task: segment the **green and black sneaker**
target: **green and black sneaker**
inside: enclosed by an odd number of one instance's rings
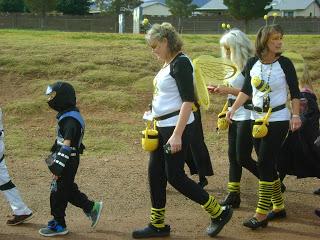
[[[90,213],[86,213],[86,214],[91,221],[92,223],[91,222],[91,227],[94,228],[98,223],[101,213],[103,207],[103,203],[102,201],[100,202],[95,202],[93,207]]]

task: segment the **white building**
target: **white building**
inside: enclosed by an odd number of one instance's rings
[[[225,4],[224,6],[223,0],[211,0],[202,6],[196,9],[197,12],[206,13],[212,13],[219,14],[219,15],[224,13],[228,11],[228,8]]]
[[[280,16],[285,16],[296,17],[300,16],[305,17],[320,17],[320,1],[318,0],[273,0],[272,4],[271,5],[274,9],[268,14],[271,15],[275,12]]]
[[[168,16],[172,15],[168,7],[164,4],[160,2],[154,1],[150,1],[142,4],[139,6],[143,9],[142,10],[143,15],[160,16]]]
[[[143,9],[142,10],[143,15],[162,16],[167,16],[172,15],[169,9],[165,3],[165,0],[144,0],[143,3],[139,6]],[[199,7],[210,1],[208,0],[193,0],[192,4],[194,4],[198,6]]]

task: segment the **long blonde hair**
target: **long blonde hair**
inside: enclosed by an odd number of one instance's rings
[[[242,71],[248,59],[254,55],[254,50],[253,45],[247,36],[241,31],[237,29],[232,29],[223,35],[220,40],[221,52],[223,58],[227,58],[226,51],[224,47],[225,46],[229,47],[231,52],[230,59],[237,66],[240,71]]]

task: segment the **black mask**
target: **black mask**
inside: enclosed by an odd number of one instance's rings
[[[48,103],[49,107],[57,111],[57,112],[61,112],[76,106],[76,98],[75,91],[72,85],[68,83],[64,82],[57,82],[53,84],[48,86],[46,93],[49,97]]]

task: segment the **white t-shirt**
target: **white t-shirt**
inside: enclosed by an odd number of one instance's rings
[[[187,99],[188,101],[193,102],[194,100],[193,77],[193,70],[192,65],[189,59],[183,54],[179,54],[170,64],[162,68],[155,77],[153,82],[154,86],[154,90],[152,104],[152,115],[154,118],[166,115],[176,111],[180,110],[183,102],[183,98]],[[179,116],[178,115],[162,120],[157,120],[157,127],[163,127],[176,126]],[[185,79],[177,79],[173,78],[172,74],[172,68],[176,68],[181,74],[181,69],[185,69],[189,73]],[[193,86],[191,90],[189,86],[186,94],[190,97],[185,98],[184,93],[186,92],[184,88],[177,89],[181,83],[185,85]],[[194,120],[194,116],[192,111],[186,124],[191,124]],[[192,96],[189,95],[192,90]]]
[[[256,76],[268,83],[271,89],[271,92],[269,92],[270,103],[270,107],[273,108],[287,103],[288,97],[288,86],[292,100],[294,98],[300,99],[300,93],[296,73],[293,65],[291,61],[286,57],[280,56],[278,60],[277,60],[271,64],[264,64],[256,57],[249,59],[249,60],[245,68],[245,74],[246,76],[244,86],[241,91],[248,95],[252,96],[252,102],[255,107],[263,108],[263,97],[267,94],[260,91],[251,83],[251,79]],[[283,121],[290,120],[291,116],[290,110],[286,107],[283,109],[272,113],[269,119],[270,122],[279,121]],[[255,120],[264,117],[266,113],[259,113],[255,111],[252,111],[251,119]]]
[[[250,120],[251,115],[251,111],[247,109],[246,109],[242,106],[240,106],[234,114],[232,118],[232,120],[239,121]],[[243,86],[245,77],[244,77],[242,73],[240,73],[237,77],[228,82],[231,87],[241,89]],[[230,94],[228,94],[228,99],[230,99],[235,100],[237,96]],[[228,110],[232,109],[230,108],[232,107],[228,107]]]

